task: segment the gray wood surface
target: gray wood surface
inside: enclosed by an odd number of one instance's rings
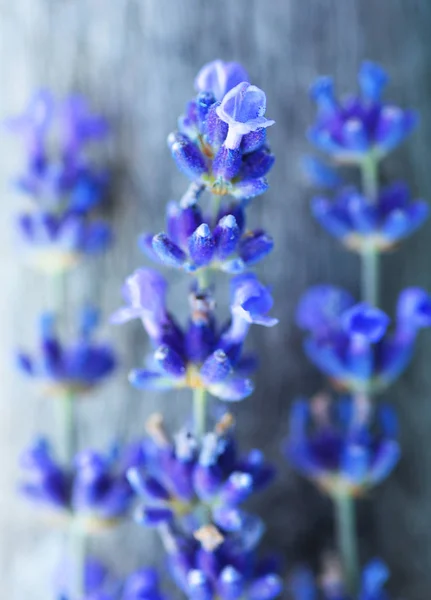
[[[282,551],[291,562],[294,557],[316,557],[331,529],[330,506],[279,459],[279,444],[286,431],[289,404],[296,395],[318,391],[320,379],[301,353],[301,336],[292,322],[296,301],[309,284],[334,281],[356,292],[360,276],[357,258],[346,253],[313,222],[308,209],[312,191],[303,180],[299,168],[300,155],[309,150],[303,134],[314,113],[306,92],[317,74],[334,73],[343,91],[354,85],[358,65],[364,57],[382,62],[394,79],[389,93],[396,101],[419,109],[422,125],[406,145],[385,163],[383,179],[407,178],[415,194],[431,197],[430,141],[431,137],[431,2],[423,0],[156,0],[0,0],[0,117],[19,110],[35,87],[46,84],[60,94],[73,90],[85,92],[114,125],[108,156],[114,172],[110,216],[116,229],[117,243],[107,256],[87,264],[70,278],[68,307],[71,311],[84,297],[100,301],[106,316],[120,304],[120,283],[130,271],[145,261],[136,248],[135,237],[144,229],[160,230],[165,202],[180,195],[186,183],[170,159],[165,140],[192,91],[193,78],[200,65],[216,57],[243,61],[256,83],[268,92],[268,115],[277,122],[269,134],[277,158],[269,193],[253,203],[250,222],[267,227],[276,239],[276,250],[261,269],[262,276],[273,285],[280,326],[271,330],[255,329],[251,340],[263,356],[255,395],[236,409],[243,445],[261,445],[280,466],[279,482],[255,504],[269,524],[265,543]],[[19,150],[2,131],[0,141],[0,266],[3,284],[0,296],[0,567],[1,597],[14,600],[50,598],[47,573],[61,546],[60,534],[50,531],[14,494],[17,454],[35,431],[50,432],[57,436],[55,406],[42,400],[14,372],[10,349],[22,342],[28,344],[35,340],[34,323],[37,313],[51,299],[48,282],[18,266],[10,221],[20,202],[8,187],[8,178],[19,160]],[[429,446],[431,419],[431,334],[424,333],[419,342],[414,367],[387,396],[400,410],[403,459],[395,474],[360,511],[364,557],[381,554],[392,568],[394,596],[412,600],[427,600],[431,586],[431,451]],[[114,339],[123,358],[123,371],[93,399],[80,406],[80,443],[103,446],[113,434],[128,437],[140,434],[145,416],[156,408],[167,413],[170,423],[177,425],[190,406],[187,394],[143,394],[129,388],[125,375],[128,368],[139,363],[147,347],[144,333],[138,324],[115,329],[105,325],[104,333]],[[431,287],[429,225],[383,263],[383,304],[391,311],[397,291],[409,284]],[[156,562],[160,547],[154,534],[128,525],[95,543],[103,556],[120,569]]]

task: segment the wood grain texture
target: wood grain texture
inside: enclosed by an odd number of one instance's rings
[[[134,240],[142,230],[161,229],[165,202],[180,195],[186,183],[176,171],[164,142],[191,93],[194,75],[203,63],[216,57],[243,61],[256,83],[268,92],[268,114],[278,122],[269,135],[277,158],[268,195],[254,201],[250,223],[270,229],[276,241],[276,251],[259,271],[273,286],[280,325],[272,330],[253,330],[251,343],[261,351],[262,363],[254,396],[236,408],[242,442],[261,446],[280,466],[280,478],[274,488],[255,504],[268,523],[266,543],[282,551],[288,560],[306,556],[316,558],[331,528],[330,507],[280,460],[279,445],[285,433],[289,404],[296,395],[317,392],[321,381],[301,352],[301,338],[292,321],[297,300],[308,285],[320,282],[337,282],[356,292],[360,281],[357,257],[347,254],[314,223],[309,212],[310,189],[301,178],[299,157],[309,149],[303,135],[314,113],[306,92],[317,74],[333,73],[343,91],[353,87],[359,62],[365,57],[381,62],[394,78],[389,92],[396,102],[416,107],[422,115],[421,126],[408,143],[384,164],[383,180],[407,178],[414,193],[431,198],[430,142],[431,138],[431,48],[431,3],[427,0],[217,0],[0,0],[0,117],[19,111],[34,88],[45,85],[62,94],[74,89],[86,93],[114,125],[108,156],[114,174],[110,215],[118,241],[108,256],[84,266],[69,278],[69,312],[85,297],[100,302],[106,315],[119,305],[122,278],[143,262]],[[19,159],[18,149],[2,132],[0,140],[0,263],[2,275],[0,349],[1,410],[0,427],[0,578],[3,598],[15,600],[50,598],[47,573],[61,546],[61,536],[35,520],[32,510],[16,500],[17,454],[35,431],[52,432],[57,438],[55,407],[42,400],[13,372],[11,347],[34,340],[34,321],[40,308],[50,301],[49,283],[17,266],[10,223],[19,202],[12,194],[7,182]],[[430,335],[424,334],[419,342],[414,365],[387,397],[399,409],[404,455],[396,474],[374,495],[372,508],[364,506],[360,516],[364,557],[381,554],[392,568],[395,597],[424,600],[431,590],[431,452],[428,441],[431,422]],[[106,325],[104,333],[115,340],[125,365],[118,377],[79,410],[81,444],[103,446],[113,434],[128,438],[140,434],[145,416],[156,408],[166,413],[171,424],[178,424],[190,405],[186,394],[141,394],[129,388],[125,376],[127,369],[140,363],[146,348],[145,336],[138,324],[115,330]],[[383,295],[385,308],[393,310],[395,294],[405,285],[421,285],[431,289],[430,224],[383,263]],[[125,571],[145,562],[155,563],[160,552],[156,536],[128,525],[95,543],[102,555]],[[175,290],[182,289],[179,276],[173,277]]]

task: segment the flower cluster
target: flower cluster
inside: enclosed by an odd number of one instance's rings
[[[87,531],[95,531],[112,525],[128,515],[135,497],[133,490],[127,479],[127,471],[134,466],[139,466],[143,459],[141,445],[133,444],[122,449],[116,447],[106,454],[88,450],[78,453],[69,465],[63,465],[57,460],[47,439],[39,437],[21,456],[21,467],[23,471],[23,480],[20,486],[21,492],[32,501],[63,517],[76,520]]]
[[[326,572],[318,583],[310,570],[305,568],[297,570],[291,577],[289,586],[293,600],[386,600],[390,599],[384,587],[389,576],[388,570],[385,564],[379,559],[374,559],[364,567],[362,574],[360,590],[358,595],[354,598],[346,592],[342,574],[338,565],[330,565]]]
[[[239,206],[232,206],[216,216],[216,225],[211,227],[211,217],[202,213],[201,207],[197,204],[189,204],[183,207],[180,203],[172,202],[167,206],[166,231],[156,234],[143,234],[140,239],[140,247],[152,259],[171,267],[179,268],[193,274],[199,270],[208,268],[238,275],[265,257],[273,249],[273,240],[263,229],[245,230],[245,211]]]
[[[399,145],[413,129],[417,121],[416,114],[410,110],[404,110],[392,104],[387,104],[382,101],[382,94],[388,79],[387,75],[381,67],[371,62],[364,62],[358,76],[361,94],[357,96],[350,96],[339,101],[335,98],[333,80],[329,77],[322,77],[312,86],[311,94],[317,105],[318,111],[316,121],[309,131],[309,139],[318,148],[339,162],[355,164],[368,159],[371,154],[376,161],[380,159]]]
[[[395,326],[390,334],[386,333],[389,322],[389,318],[384,312],[365,303],[356,304],[352,296],[345,290],[329,285],[322,285],[311,288],[302,298],[297,309],[297,324],[309,333],[304,345],[308,358],[340,388],[352,392],[377,391],[384,389],[399,376],[410,362],[418,330],[431,325],[431,297],[421,288],[407,288],[400,294],[397,305]]]
[[[88,558],[85,563],[83,578],[84,597],[76,600],[165,600],[165,597],[160,590],[160,586],[158,574],[153,569],[145,568],[139,570],[131,574],[122,581],[112,575],[106,566],[94,559]],[[62,600],[72,600],[73,595],[70,595],[70,579],[73,579],[68,572],[70,569],[65,568],[61,574],[60,580],[57,585],[59,598]]]
[[[188,103],[185,114],[179,119],[179,130],[169,136],[168,143],[173,157],[180,170],[194,182],[203,186],[213,194],[220,195],[229,194],[238,201],[244,202],[265,192],[268,186],[265,176],[273,165],[274,159],[266,142],[266,128],[275,123],[265,118],[266,106],[266,97],[264,92],[248,82],[248,76],[242,66],[236,63],[227,63],[217,60],[205,66],[199,73],[195,82],[198,93],[197,97]]]
[[[243,597],[253,600],[272,600],[282,592],[282,581],[276,573],[277,566],[273,559],[260,560],[255,556],[254,544],[250,544],[241,536],[223,536],[218,529],[211,525],[207,525],[195,532],[195,538],[185,537],[168,528],[165,532],[164,540],[168,555],[170,569],[175,582],[188,598],[195,600],[204,598],[210,600],[217,598],[224,600]]]
[[[253,449],[245,457],[238,454],[232,431],[234,422],[232,416],[226,413],[213,430],[199,439],[187,428],[183,428],[171,440],[163,427],[162,415],[156,414],[149,419],[147,428],[151,438],[145,446],[144,453],[146,457],[143,466],[130,469],[127,477],[135,491],[147,501],[137,514],[137,521],[149,525],[157,525],[175,520],[191,532],[198,528],[204,514],[224,532],[242,531],[246,523],[248,528],[255,524],[256,530],[260,530],[260,525],[238,507],[253,494],[265,488],[273,478],[274,471],[259,450]]]
[[[140,318],[156,349],[150,360],[150,368],[133,370],[130,374],[130,380],[134,386],[150,389],[188,388],[207,390],[213,395],[224,400],[235,401],[243,399],[253,391],[253,386],[248,376],[255,366],[253,357],[241,354],[242,347],[251,322],[269,326],[275,325],[277,321],[267,315],[273,303],[269,292],[253,274],[237,275],[231,282],[231,320],[224,327],[218,328],[214,316],[214,301],[210,290],[199,290],[193,285],[190,295],[190,317],[187,329],[180,328],[166,308],[167,281],[158,273],[150,269],[139,269],[127,279],[122,293],[128,305],[115,313],[112,318],[113,322],[120,323],[135,318]]]
[[[102,201],[108,179],[106,171],[100,169],[89,155],[89,144],[104,139],[108,131],[107,124],[102,117],[91,114],[83,97],[71,96],[60,102],[55,100],[50,92],[43,90],[36,93],[24,113],[7,121],[9,129],[21,136],[25,147],[26,157],[24,168],[14,179],[15,187],[31,201],[31,207],[20,214],[17,223],[20,241],[25,259],[34,267],[53,273],[61,272],[75,265],[83,255],[90,255],[104,250],[111,241],[111,230],[104,221],[91,219],[91,213]]]
[[[290,422],[290,434],[284,450],[291,464],[303,474],[315,482],[322,490],[331,495],[361,495],[387,477],[398,461],[400,450],[396,440],[397,426],[394,411],[388,406],[377,407],[373,425],[370,424],[369,415],[371,409],[366,398],[356,399],[347,398],[332,405],[326,396],[317,396],[310,405],[307,401],[297,401],[292,408]]]
[[[70,396],[87,392],[99,384],[112,373],[116,365],[116,358],[112,349],[109,345],[92,342],[92,335],[98,323],[99,317],[98,311],[94,307],[86,306],[79,316],[78,337],[77,341],[65,347],[58,338],[56,323],[56,316],[50,312],[45,312],[40,319],[40,352],[34,355],[24,352],[18,353],[18,364],[24,374],[40,383],[45,394],[56,397]]]

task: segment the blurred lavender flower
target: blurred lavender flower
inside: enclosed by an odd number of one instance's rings
[[[380,559],[373,559],[363,569],[359,594],[353,598],[345,590],[340,569],[332,568],[330,572],[324,574],[320,582],[317,582],[311,570],[305,568],[299,569],[291,576],[288,587],[291,594],[292,600],[389,600],[389,596],[383,588],[389,577],[389,573],[385,564]]]
[[[112,348],[108,345],[95,343],[91,339],[99,320],[99,312],[92,307],[88,306],[81,311],[79,321],[78,340],[64,347],[58,338],[55,315],[50,312],[43,313],[40,319],[40,353],[34,355],[24,352],[18,354],[18,364],[23,373],[41,383],[45,394],[56,397],[80,394],[90,391],[112,373],[116,365],[116,358]]]
[[[150,234],[143,234],[139,241],[141,249],[151,258],[168,266],[182,269],[193,274],[200,269],[208,268],[234,274],[240,273],[258,262],[268,254],[273,248],[273,239],[261,229],[250,231],[244,231],[245,225],[245,215],[243,209],[239,207],[235,207],[217,216],[217,223],[214,228],[210,228],[211,219],[202,214],[201,208],[196,204],[184,207],[172,201],[167,207],[166,231],[156,235]]]
[[[160,592],[160,584],[157,572],[153,569],[149,568],[143,568],[131,574],[122,582],[111,574],[105,565],[96,560],[90,558],[86,560],[84,576],[85,578],[84,583],[85,595],[77,600],[165,600],[165,596]],[[61,600],[72,600],[72,596],[68,594],[70,586],[69,581],[72,577],[67,573],[68,569],[62,569],[61,579],[56,586]]]
[[[382,252],[392,249],[396,244],[412,234],[423,224],[429,213],[428,204],[422,200],[411,200],[408,189],[404,184],[393,184],[380,192],[376,200],[372,202],[354,188],[344,188],[333,202],[323,197],[314,198],[312,206],[314,216],[327,231],[342,241],[347,248],[360,252],[365,250]]]
[[[33,201],[33,207],[20,214],[18,220],[18,232],[25,257],[31,265],[41,269],[55,272],[65,270],[76,264],[82,255],[95,253],[105,250],[111,240],[111,229],[105,222],[88,220],[89,212],[100,203],[105,192],[108,179],[107,172],[100,169],[88,155],[88,147],[91,142],[103,140],[108,131],[106,121],[100,116],[91,114],[84,99],[76,96],[69,97],[62,102],[57,102],[49,91],[43,90],[36,93],[25,112],[20,116],[8,119],[6,124],[11,131],[22,136],[26,153],[25,169],[14,179],[17,189]]]
[[[239,77],[246,76],[245,70],[235,63],[224,63],[217,61],[203,67],[196,81],[197,87],[200,91],[196,99],[188,103],[185,114],[179,119],[179,131],[171,134],[168,139],[168,144],[178,168],[193,181],[201,185],[217,196],[229,194],[243,203],[265,192],[268,186],[265,176],[273,166],[274,158],[266,144],[265,128],[275,123],[264,117],[266,106],[266,97],[263,91],[248,83],[247,79],[238,82]]]
[[[141,444],[133,444],[122,449],[115,447],[107,455],[90,450],[79,452],[74,459],[72,465],[64,466],[57,460],[47,439],[39,437],[22,455],[20,463],[24,473],[20,489],[26,497],[37,504],[66,517],[76,520],[85,531],[96,531],[115,524],[121,519],[127,517],[134,500],[134,493],[125,475],[131,467],[140,465],[143,459]]]
[[[329,77],[321,77],[312,88],[311,94],[317,105],[318,111],[316,122],[309,132],[309,138],[312,143],[338,161],[348,163],[359,163],[372,156],[374,160],[381,158],[400,144],[416,125],[417,117],[412,110],[404,110],[394,105],[382,103],[382,93],[388,78],[383,69],[379,66],[370,62],[364,62],[359,72],[360,95],[337,101],[334,95],[333,80]]]
[[[378,406],[372,418],[370,405],[365,397],[346,398],[336,403],[331,403],[328,397],[321,395],[314,398],[311,403],[300,401],[295,402],[291,410],[290,425],[290,434],[285,446],[285,454],[294,467],[318,485],[320,489],[332,496],[343,495],[357,496],[364,493],[387,477],[398,462],[400,450],[397,440],[397,423],[395,413],[388,405]]]
[[[274,475],[274,469],[266,462],[261,452],[256,449],[251,450],[246,456],[239,456],[232,430],[234,423],[232,416],[226,413],[212,432],[206,433],[200,441],[186,428],[181,429],[171,440],[163,427],[162,415],[156,414],[149,419],[147,429],[151,437],[145,447],[146,460],[144,466],[130,469],[128,473],[128,479],[137,494],[142,496],[149,503],[140,508],[136,515],[138,522],[148,525],[158,525],[163,522],[171,522],[174,518],[192,532],[198,528],[204,513],[223,531],[235,531],[242,528],[251,519],[238,507],[254,493],[260,491],[270,483]]]
[[[390,334],[385,333],[390,320],[385,313],[364,303],[357,304],[349,293],[335,286],[322,285],[313,287],[301,298],[297,311],[297,322],[300,327],[308,332],[309,336],[305,341],[304,347],[308,358],[338,386],[351,392],[375,392],[384,389],[396,379],[405,370],[411,359],[418,330],[431,325],[431,298],[425,291],[419,288],[407,288],[399,295],[395,326]]]
[[[170,567],[175,582],[190,600],[206,599],[211,600],[217,598],[224,600],[243,597],[252,600],[272,600],[282,592],[282,582],[276,571],[276,563],[272,560],[259,561],[256,557],[253,548],[249,548],[246,529],[240,536],[224,536],[213,526],[204,526],[195,533],[195,539],[178,535],[166,528],[164,536],[165,548],[167,549]]]
[[[110,226],[102,220],[88,220],[85,215],[71,211],[67,211],[58,215],[45,211],[23,213],[18,216],[17,227],[20,237],[21,251],[25,261],[32,267],[50,274],[57,274],[76,266],[84,256],[89,256],[105,251],[112,241],[112,232]]]
[[[230,322],[218,330],[214,316],[214,301],[209,291],[201,292],[193,289],[189,295],[191,311],[188,327],[184,330],[179,327],[166,309],[167,282],[159,273],[150,269],[139,269],[127,279],[122,293],[128,305],[115,313],[112,318],[113,323],[120,323],[140,317],[148,334],[157,349],[151,358],[149,369],[139,369],[132,371],[129,378],[132,384],[140,388],[153,389],[187,388],[208,390],[211,394],[223,400],[236,401],[243,399],[253,391],[253,386],[247,375],[254,370],[255,361],[240,353],[251,322],[272,326],[277,321],[268,317],[267,313],[273,302],[267,289],[251,274],[244,281],[240,275],[232,280],[232,317]]]

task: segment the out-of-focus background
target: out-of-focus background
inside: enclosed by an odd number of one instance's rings
[[[342,92],[354,88],[357,68],[364,57],[382,63],[393,79],[388,93],[397,103],[416,108],[422,116],[419,130],[384,164],[382,180],[407,179],[415,196],[431,197],[431,3],[427,0],[218,0],[214,2],[198,0],[0,0],[0,118],[20,111],[35,88],[47,85],[60,95],[72,91],[83,92],[112,123],[112,135],[107,154],[113,173],[109,212],[116,234],[116,244],[105,257],[88,262],[70,277],[68,311],[88,297],[101,304],[106,318],[120,303],[120,285],[125,276],[145,261],[134,240],[142,230],[162,230],[165,202],[179,196],[187,183],[171,162],[165,139],[192,93],[194,75],[202,64],[217,57],[243,62],[255,83],[267,91],[269,117],[277,122],[268,134],[278,162],[270,176],[270,192],[254,201],[250,222],[271,231],[277,248],[261,269],[261,275],[273,288],[280,325],[272,330],[254,329],[251,340],[263,357],[255,394],[235,409],[244,446],[261,446],[281,467],[278,481],[256,506],[269,525],[264,544],[282,551],[289,562],[304,557],[316,559],[331,528],[330,505],[280,460],[279,445],[286,432],[289,404],[295,396],[319,391],[321,379],[302,354],[300,335],[293,322],[296,301],[307,286],[321,282],[340,283],[356,293],[359,280],[359,261],[340,247],[312,221],[308,204],[313,191],[302,178],[299,157],[309,150],[304,133],[314,114],[307,90],[317,75],[333,73]],[[1,596],[9,600],[50,599],[49,572],[61,545],[61,536],[35,517],[34,511],[16,497],[17,457],[36,431],[56,435],[56,405],[43,400],[14,371],[12,349],[20,344],[31,345],[35,340],[35,322],[40,309],[50,303],[50,283],[19,265],[13,238],[13,215],[21,203],[8,182],[19,159],[19,146],[2,130],[0,136],[0,358],[0,568]],[[394,597],[425,600],[431,588],[431,452],[429,443],[431,422],[431,334],[421,335],[414,364],[387,396],[400,413],[403,458],[393,477],[360,506],[360,519],[363,559],[380,554],[391,566]],[[142,394],[128,387],[126,370],[142,361],[147,341],[138,323],[116,329],[106,325],[103,333],[116,342],[124,364],[115,381],[80,406],[80,444],[102,447],[114,436],[129,438],[142,434],[145,417],[156,408],[168,414],[169,423],[178,424],[190,405],[187,394]],[[431,288],[431,223],[382,262],[383,307],[392,312],[397,292],[408,284]],[[93,544],[110,563],[125,571],[146,563],[155,564],[160,553],[157,536],[130,524],[102,537]],[[178,274],[173,279],[176,298],[184,287]]]

